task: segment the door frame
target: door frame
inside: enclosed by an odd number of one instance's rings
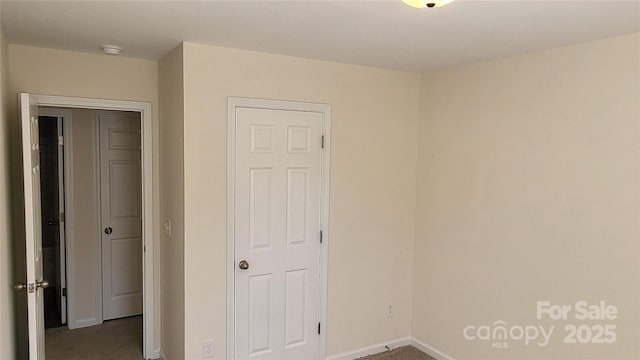
[[[113,110],[139,112],[141,117],[142,168],[143,216],[143,340],[143,355],[145,359],[159,358],[161,349],[155,347],[155,343],[160,344],[159,335],[155,330],[155,325],[160,323],[159,315],[156,311],[154,304],[155,296],[155,280],[159,274],[155,274],[154,267],[154,261],[159,254],[156,248],[158,239],[154,236],[153,197],[153,142],[152,105],[148,102],[87,98],[29,94],[35,105],[39,107],[96,109],[97,110]],[[67,214],[66,222],[70,220]]]
[[[63,178],[59,180],[59,187],[63,193],[58,195],[62,200],[64,210],[65,218],[59,220],[60,231],[65,234],[60,236],[60,242],[61,252],[60,256],[61,276],[61,288],[67,288],[67,294],[64,298],[63,309],[63,324],[67,324],[67,328],[73,323],[74,327],[76,322],[75,314],[67,310],[72,307],[73,300],[69,293],[67,283],[73,283],[75,275],[73,272],[67,274],[67,264],[71,263],[70,268],[74,269],[74,258],[69,259],[67,250],[69,242],[73,246],[74,235],[68,233],[73,231],[73,221],[68,227],[66,223],[73,220],[73,210],[66,205],[71,204],[73,200],[73,180],[71,176],[73,174],[72,143],[72,110],[63,108],[58,108],[39,106],[38,112],[38,116],[44,116],[57,117],[59,126],[62,117],[63,141],[63,172]]]
[[[319,314],[319,320],[321,324],[319,359],[326,359],[327,321],[328,265],[328,247],[330,242],[329,221],[330,165],[330,146],[331,104],[324,104],[290,101],[235,97],[228,97],[228,128],[227,151],[227,220],[226,229],[227,234],[226,269],[227,311],[227,340],[226,359],[235,359],[235,225],[235,189],[236,155],[235,151],[236,141],[236,109],[244,108],[292,111],[314,112],[322,114],[322,132],[324,139],[321,155],[321,175],[320,226],[323,236],[320,265]]]

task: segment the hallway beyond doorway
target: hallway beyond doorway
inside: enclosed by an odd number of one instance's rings
[[[142,315],[103,322],[105,323],[95,326],[72,330],[62,327],[47,329],[45,334],[47,360],[96,359],[143,360],[142,349],[142,326],[143,322]]]

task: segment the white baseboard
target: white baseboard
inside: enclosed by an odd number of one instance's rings
[[[380,343],[348,352],[341,353],[336,355],[329,356],[326,360],[352,360],[369,355],[375,354],[386,351],[385,345],[392,349],[403,346],[410,345],[412,342],[412,338],[410,337],[401,338],[392,340],[385,342]]]
[[[412,337],[411,340],[411,345],[427,354],[428,355],[438,360],[455,360],[455,358],[417,339]]]
[[[456,360],[455,358],[413,337],[408,336],[380,343],[348,352],[338,354],[327,357],[327,360],[354,360],[366,356],[380,353],[389,350],[385,347],[387,346],[392,349],[408,345],[411,345],[437,360]],[[161,349],[159,352],[159,358],[162,360],[168,360],[168,359]]]

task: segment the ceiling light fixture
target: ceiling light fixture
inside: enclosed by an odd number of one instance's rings
[[[404,3],[410,6],[417,8],[426,8],[441,7],[446,5],[456,0],[402,0]]]
[[[114,45],[103,45],[102,48],[105,54],[112,55],[119,55],[122,49],[120,46]]]

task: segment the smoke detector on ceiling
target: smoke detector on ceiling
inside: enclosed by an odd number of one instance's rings
[[[112,55],[119,55],[122,49],[120,46],[114,45],[103,45],[102,48],[105,54]]]
[[[404,3],[410,6],[417,8],[425,8],[442,7],[454,1],[455,0],[402,0]]]

